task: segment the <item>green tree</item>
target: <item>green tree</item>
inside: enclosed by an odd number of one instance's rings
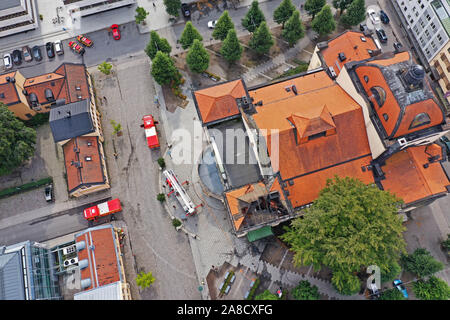
[[[263,21],[259,27],[256,30],[252,36],[249,42],[249,47],[256,51],[259,54],[267,54],[270,50],[274,43],[274,41],[272,37],[265,21]]]
[[[179,76],[179,72],[178,72],[172,59],[165,53],[158,51],[155,57],[152,62],[152,68],[151,73],[157,83],[161,85],[169,84],[172,80],[176,80]]]
[[[302,22],[300,18],[300,14],[298,10],[296,10],[287,21],[285,27],[282,32],[282,37],[288,42],[290,46],[293,46],[300,39],[304,37],[305,33],[304,28]]]
[[[224,58],[229,62],[231,63],[236,61],[240,59],[243,51],[243,47],[242,46],[239,42],[236,32],[234,29],[230,29],[228,32],[227,36],[223,42],[220,53],[221,53]]]
[[[176,17],[178,17],[180,12],[181,6],[181,1],[179,0],[163,0],[164,4],[166,7],[166,12],[170,15]]]
[[[422,300],[446,300],[450,299],[450,288],[446,282],[432,275],[428,280],[429,281],[420,280],[414,283],[413,288],[414,293],[416,297]]]
[[[402,256],[401,261],[402,264],[406,270],[416,274],[418,277],[422,278],[433,274],[443,269],[444,265],[441,262],[434,259],[430,252],[423,248],[418,248],[410,255],[406,255]]]
[[[149,13],[142,7],[137,7],[136,10],[136,14],[135,18],[136,24],[139,24],[143,22],[146,18]]]
[[[234,25],[232,20],[227,10],[225,10],[220,17],[217,22],[214,28],[212,35],[214,39],[223,41],[227,36],[228,32],[230,29],[234,29]]]
[[[311,286],[310,282],[305,280],[301,280],[297,286],[292,291],[292,296],[297,300],[319,300],[320,296],[317,286]]]
[[[242,26],[247,30],[252,33],[256,30],[258,29],[258,28],[265,19],[263,12],[260,9],[257,0],[254,0],[251,5],[250,9],[242,20]]]
[[[108,75],[111,73],[112,66],[113,65],[105,61],[98,65],[98,70],[103,73],[103,74]]]
[[[15,168],[21,165],[25,161],[34,155],[36,139],[36,133],[35,129],[26,127],[22,121],[18,120],[10,110],[2,103],[0,103],[0,175],[8,174]]]
[[[187,64],[190,70],[197,73],[202,73],[208,68],[209,64],[210,58],[208,53],[201,42],[196,38],[193,43],[188,52],[186,59]]]
[[[395,261],[392,261],[387,269],[381,272],[381,282],[383,283],[391,281],[397,278],[402,270],[402,269],[399,264]]]
[[[117,121],[111,120],[110,123],[112,125],[113,129],[113,135],[117,135],[121,132],[122,128],[121,124],[116,122]]]
[[[341,20],[344,25],[349,26],[354,26],[360,23],[366,19],[366,15],[365,2],[364,0],[354,0],[349,6],[343,16],[342,14]]]
[[[339,10],[339,15],[341,15],[346,8],[354,1],[352,0],[333,0],[332,3],[332,4],[334,8]]]
[[[156,31],[151,31],[150,34],[150,40],[145,49],[146,54],[153,60],[153,59],[156,55],[157,51],[161,51],[169,55],[172,49],[169,43],[165,38],[161,38]]]
[[[278,295],[272,294],[269,290],[265,290],[264,292],[256,296],[254,300],[279,300],[277,296]]]
[[[161,203],[165,201],[166,200],[165,195],[164,193],[160,193],[158,194],[157,195],[157,200],[161,202]]]
[[[401,201],[387,191],[383,191],[374,185],[366,185],[359,180],[347,177],[342,179],[336,176],[333,180],[329,179],[325,187],[311,207],[307,209],[303,219],[292,220],[291,225],[280,238],[288,243],[295,254],[294,261],[296,265],[313,265],[315,270],[319,270],[322,266],[326,266],[333,271],[333,284],[342,293],[351,294],[359,290],[359,280],[354,274],[371,265],[378,265],[383,273],[388,271],[393,261],[398,260],[401,254],[405,252],[405,242],[401,234],[405,229],[402,225],[402,220],[397,212]]]
[[[276,23],[281,24],[282,24],[282,28],[284,29],[285,24],[289,19],[294,12],[296,8],[295,7],[292,3],[291,0],[283,0],[281,3],[274,12],[273,18]]]
[[[312,21],[311,26],[315,32],[316,31],[321,36],[328,34],[335,30],[336,26],[334,19],[332,15],[331,9],[329,5],[325,5],[322,9]]]
[[[405,298],[401,292],[396,288],[393,288],[382,292],[380,297],[379,300],[405,300]]]
[[[151,286],[154,283],[155,279],[152,275],[152,272],[144,273],[142,270],[142,272],[138,274],[136,279],[136,283],[142,290],[147,288]]]
[[[316,14],[318,14],[326,4],[326,0],[306,0],[304,7],[305,9],[312,18],[313,19],[315,18]]]
[[[189,20],[186,24],[179,41],[184,49],[186,49],[190,47],[193,43],[195,39],[197,39],[202,42],[203,38],[198,31]]]

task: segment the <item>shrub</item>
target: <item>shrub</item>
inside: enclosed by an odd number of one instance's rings
[[[406,270],[416,274],[420,278],[428,276],[433,274],[443,269],[444,265],[441,262],[434,259],[432,255],[426,249],[422,248],[418,248],[410,255],[406,255],[402,256],[401,261],[403,265]]]
[[[442,245],[445,249],[450,250],[450,234],[448,234],[447,237],[447,239],[442,242]]]
[[[381,293],[379,300],[405,300],[405,299],[402,293],[396,288],[392,288]]]
[[[49,119],[50,112],[46,112],[48,113],[39,113],[34,116],[29,120],[23,121],[26,126],[35,128],[45,123],[48,123]]]
[[[422,300],[446,300],[450,299],[450,288],[446,282],[432,275],[428,280],[429,281],[420,280],[414,283],[413,288],[414,294],[415,292],[416,297]]]
[[[293,289],[292,294],[295,299],[300,300],[318,300],[320,297],[317,286],[311,286],[310,282],[305,280],[301,280],[298,285],[298,286]]]
[[[220,292],[223,294],[225,291],[230,282],[231,279],[234,274],[234,271],[230,271],[226,279],[225,280],[223,285],[221,289],[220,287]]]
[[[161,193],[160,192],[157,196],[157,200],[161,202],[161,203],[165,201],[166,200],[165,198],[165,194]]]
[[[177,220],[176,218],[172,220],[172,225],[176,228],[182,225],[182,223],[178,218]]]
[[[250,292],[246,300],[253,300],[253,298],[257,289],[258,288],[260,283],[260,279],[256,279],[254,284],[250,290]]]
[[[11,196],[15,194],[16,194],[34,189],[39,187],[53,182],[53,179],[50,177],[46,178],[40,180],[24,184],[20,186],[7,188],[5,189],[0,190],[0,198]]]
[[[159,165],[161,168],[165,168],[166,165],[165,162],[164,158],[160,157],[157,161]]]

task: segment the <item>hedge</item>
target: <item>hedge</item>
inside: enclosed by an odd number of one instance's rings
[[[247,300],[253,300],[253,298],[258,287],[260,283],[260,279],[258,279],[260,278],[256,279],[254,284],[250,290],[250,292],[247,298]]]
[[[53,182],[53,179],[50,177],[46,178],[40,180],[24,184],[20,186],[7,188],[5,189],[0,190],[0,198],[11,196],[16,194],[34,189],[39,187]]]
[[[234,273],[234,271],[230,271],[228,276],[225,280],[224,284],[220,290],[221,293],[224,294],[226,289],[228,286],[232,277],[233,277]]]

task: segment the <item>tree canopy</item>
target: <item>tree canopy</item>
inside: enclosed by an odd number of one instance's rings
[[[165,53],[158,51],[155,56],[152,62],[152,68],[151,73],[157,83],[161,85],[168,84],[173,80],[175,80],[179,77],[179,73],[172,59]]]
[[[305,31],[302,22],[300,18],[300,14],[298,10],[296,10],[287,21],[285,25],[285,27],[282,32],[282,37],[288,42],[290,46],[293,46],[300,39],[304,37],[305,33]]]
[[[186,24],[179,41],[180,41],[181,44],[183,49],[186,49],[190,47],[193,43],[195,39],[197,39],[202,42],[203,38],[198,31],[193,25],[191,21],[188,21]]]
[[[352,178],[340,178],[336,176],[333,180],[329,179],[325,187],[311,207],[307,209],[302,219],[296,219],[291,222],[291,227],[280,237],[290,245],[294,253],[294,264],[299,265],[313,265],[315,270],[319,270],[323,266],[329,267],[333,272],[332,282],[339,291],[346,294],[359,290],[359,283],[355,274],[365,267],[376,264],[382,272],[388,272],[394,262],[399,260],[401,254],[405,252],[405,243],[401,233],[406,229],[402,226],[402,220],[397,211],[401,201],[387,191],[383,191],[374,185],[366,185],[359,180]]]
[[[414,293],[416,297],[422,300],[446,300],[450,299],[450,288],[448,284],[444,281],[432,275],[427,281],[423,280],[420,280],[414,283],[413,288]]]
[[[164,4],[166,7],[166,12],[170,15],[177,17],[178,17],[180,12],[181,6],[181,1],[179,0],[164,0]]]
[[[139,24],[144,21],[149,13],[142,7],[137,7],[136,10],[135,20],[136,24]]]
[[[155,280],[156,279],[152,276],[152,272],[144,273],[142,270],[142,272],[138,274],[136,279],[136,283],[142,290],[151,286]]]
[[[406,270],[416,274],[420,278],[428,276],[433,274],[443,269],[444,265],[433,257],[430,252],[423,248],[418,248],[411,254],[402,256],[401,261],[402,264]]]
[[[344,25],[349,26],[354,26],[360,23],[366,19],[366,15],[365,0],[354,0],[348,7],[345,13],[342,15],[341,20]]]
[[[285,24],[294,12],[295,10],[296,9],[291,0],[283,0],[281,3],[274,12],[273,18],[276,23],[281,24],[282,24],[282,28],[284,28]]]
[[[265,54],[269,52],[274,43],[274,41],[272,37],[265,21],[263,21],[260,26],[256,30],[252,36],[249,42],[249,46],[259,54]]]
[[[165,38],[161,38],[156,31],[151,31],[150,34],[150,40],[145,49],[146,54],[153,60],[153,59],[156,55],[157,51],[161,51],[169,55],[172,49],[169,43]]]
[[[332,4],[335,9],[339,9],[339,14],[341,15],[344,10],[354,1],[352,0],[333,0],[332,3]]]
[[[250,9],[242,20],[242,26],[247,30],[252,33],[258,28],[265,19],[264,15],[260,8],[257,0],[254,0],[251,5]]]
[[[313,19],[315,18],[316,14],[318,14],[326,4],[326,0],[306,0],[304,7],[305,9],[312,18]]]
[[[210,58],[208,53],[201,42],[196,38],[193,43],[188,52],[186,59],[187,64],[190,70],[197,73],[201,73],[207,69],[209,65]]]
[[[277,295],[273,294],[268,290],[265,290],[264,292],[256,296],[255,296],[254,300],[279,300]]]
[[[212,35],[214,39],[223,41],[227,36],[228,32],[230,29],[234,29],[234,25],[232,20],[227,10],[225,10],[220,17],[217,22],[214,28]]]
[[[291,292],[293,297],[297,300],[319,300],[320,296],[317,286],[311,286],[310,282],[305,280],[301,280],[297,286]]]
[[[312,21],[311,26],[315,32],[316,31],[321,36],[328,34],[335,30],[336,26],[336,24],[333,17],[330,6],[326,4]]]
[[[229,29],[228,32],[227,36],[223,42],[222,45],[220,52],[225,59],[230,63],[236,61],[240,59],[243,51],[243,47],[242,46],[239,42],[236,32],[234,29]]]
[[[105,61],[98,65],[98,70],[104,74],[107,75],[111,74],[112,64]]]

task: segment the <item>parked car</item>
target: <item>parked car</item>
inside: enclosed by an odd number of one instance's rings
[[[365,23],[361,23],[359,26],[361,32],[365,32],[363,31],[367,30],[367,25]]]
[[[53,58],[55,57],[55,53],[54,46],[53,42],[47,42],[45,46],[46,46],[46,51],[48,58],[52,59]]]
[[[217,24],[217,20],[211,20],[213,21],[209,21],[208,24],[208,28],[210,29],[214,29],[216,24]]]
[[[76,39],[78,39],[76,40],[87,47],[92,47],[93,45],[93,41],[83,35],[78,35]]]
[[[370,9],[368,9],[367,12],[367,14],[370,19],[375,26],[377,24],[380,23],[380,19],[377,15],[375,11],[376,10]]]
[[[440,142],[444,145],[445,151],[447,155],[450,155],[450,141],[448,137],[447,136],[443,136],[440,138]]]
[[[387,41],[387,36],[385,32],[382,28],[378,28],[377,30],[376,28],[376,33],[379,39],[382,43],[386,43]]]
[[[51,184],[49,185],[45,188],[45,198],[47,202],[49,202],[53,200],[53,185]]]
[[[70,41],[68,45],[72,50],[79,54],[83,55],[85,53],[85,49],[80,45],[74,41]]]
[[[387,14],[382,10],[381,9],[379,13],[381,21],[385,24],[388,24],[390,20]]]
[[[21,51],[16,49],[12,53],[12,60],[15,65],[20,65],[22,62],[22,58]]]
[[[31,51],[29,47],[30,46],[24,46],[22,49],[22,53],[25,61],[28,62],[32,61],[33,59],[32,54],[31,56]]]
[[[398,51],[399,50],[403,47],[401,43],[399,42],[395,42],[393,45],[394,49]]]
[[[13,65],[12,60],[11,54],[7,53],[3,56],[3,62],[5,69],[11,69]]]
[[[185,3],[184,2],[181,6],[181,10],[183,14],[183,16],[187,18],[190,17],[191,12],[190,11],[189,5]]]
[[[121,36],[119,29],[119,26],[117,24],[113,24],[111,27],[113,38],[115,40],[120,40]]]
[[[34,58],[36,61],[40,61],[42,60],[42,56],[41,51],[39,46],[34,46],[32,49],[32,54]]]
[[[64,53],[64,51],[62,43],[59,39],[58,41],[55,41],[54,45],[56,53],[56,54],[61,55],[65,54]]]
[[[407,300],[408,296],[407,290],[400,279],[395,279],[393,282],[394,287],[396,287],[403,295]]]

